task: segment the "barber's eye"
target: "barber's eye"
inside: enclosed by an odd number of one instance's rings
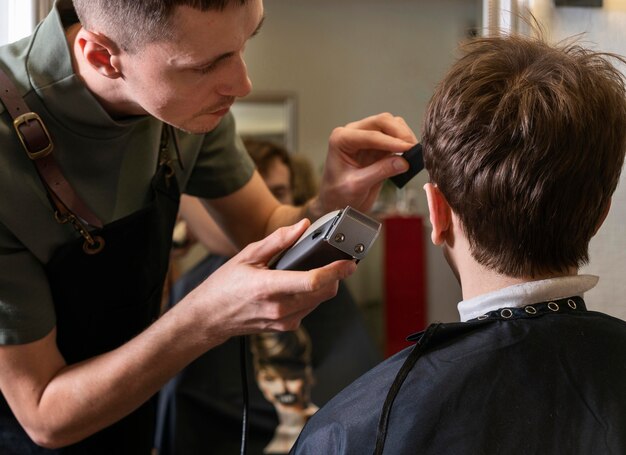
[[[213,63],[212,64],[204,66],[205,67],[197,68],[195,71],[200,74],[205,74],[209,73],[215,69],[217,64]]]
[[[226,61],[231,58],[233,54],[226,54],[209,64],[202,67],[196,69],[195,71],[200,74],[206,74],[211,72],[218,68],[220,64]]]

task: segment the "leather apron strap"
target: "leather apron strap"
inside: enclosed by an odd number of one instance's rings
[[[66,218],[74,214],[83,222],[95,227],[102,227],[103,223],[92,211],[75,191],[64,176],[53,154],[54,145],[51,137],[40,116],[28,108],[15,85],[0,66],[0,99],[11,117],[16,134],[28,157],[32,160],[54,206],[59,220]]]

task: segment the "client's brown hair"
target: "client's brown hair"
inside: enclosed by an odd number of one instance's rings
[[[500,36],[475,39],[462,46],[462,55],[439,85],[427,108],[422,135],[425,164],[433,183],[437,185],[460,220],[470,243],[473,256],[480,263],[507,276],[532,277],[580,266],[588,261],[588,244],[607,210],[619,179],[626,147],[626,96],[623,75],[612,65],[611,60],[625,61],[619,56],[591,51],[571,42],[551,46],[542,39],[517,36]]]

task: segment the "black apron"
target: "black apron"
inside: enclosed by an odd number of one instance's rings
[[[163,286],[168,267],[173,228],[177,215],[180,192],[171,165],[166,163],[160,165],[152,181],[153,199],[150,206],[92,232],[93,236],[100,235],[105,241],[105,247],[97,254],[86,254],[83,250],[84,238],[79,238],[60,247],[45,267],[54,300],[57,322],[57,344],[67,363],[72,364],[117,348],[141,332],[158,317]],[[156,404],[154,397],[128,416],[79,443],[57,450],[44,450],[32,443],[11,414],[3,398],[0,407],[0,451],[3,455],[16,454],[82,454],[86,455],[109,454],[149,455],[153,446]]]

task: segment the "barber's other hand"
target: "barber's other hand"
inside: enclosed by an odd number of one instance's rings
[[[370,210],[378,196],[383,180],[408,170],[408,162],[395,154],[404,152],[417,142],[415,135],[402,118],[386,113],[382,113],[336,128],[330,136],[328,154],[320,187],[320,192],[317,200],[312,201],[311,213],[318,216],[333,210],[340,209],[348,205],[362,211]]]
[[[212,339],[219,338],[223,341],[231,336],[268,331],[278,331],[295,330],[303,318],[313,310],[318,304],[335,296],[337,291],[338,281],[351,275],[356,269],[356,263],[347,260],[337,261],[323,267],[304,272],[300,271],[289,271],[269,270],[266,265],[275,255],[292,245],[302,234],[310,224],[306,219],[294,225],[281,228],[262,240],[249,245],[216,271],[186,298],[188,304],[194,307],[201,325],[207,332],[207,337]]]

